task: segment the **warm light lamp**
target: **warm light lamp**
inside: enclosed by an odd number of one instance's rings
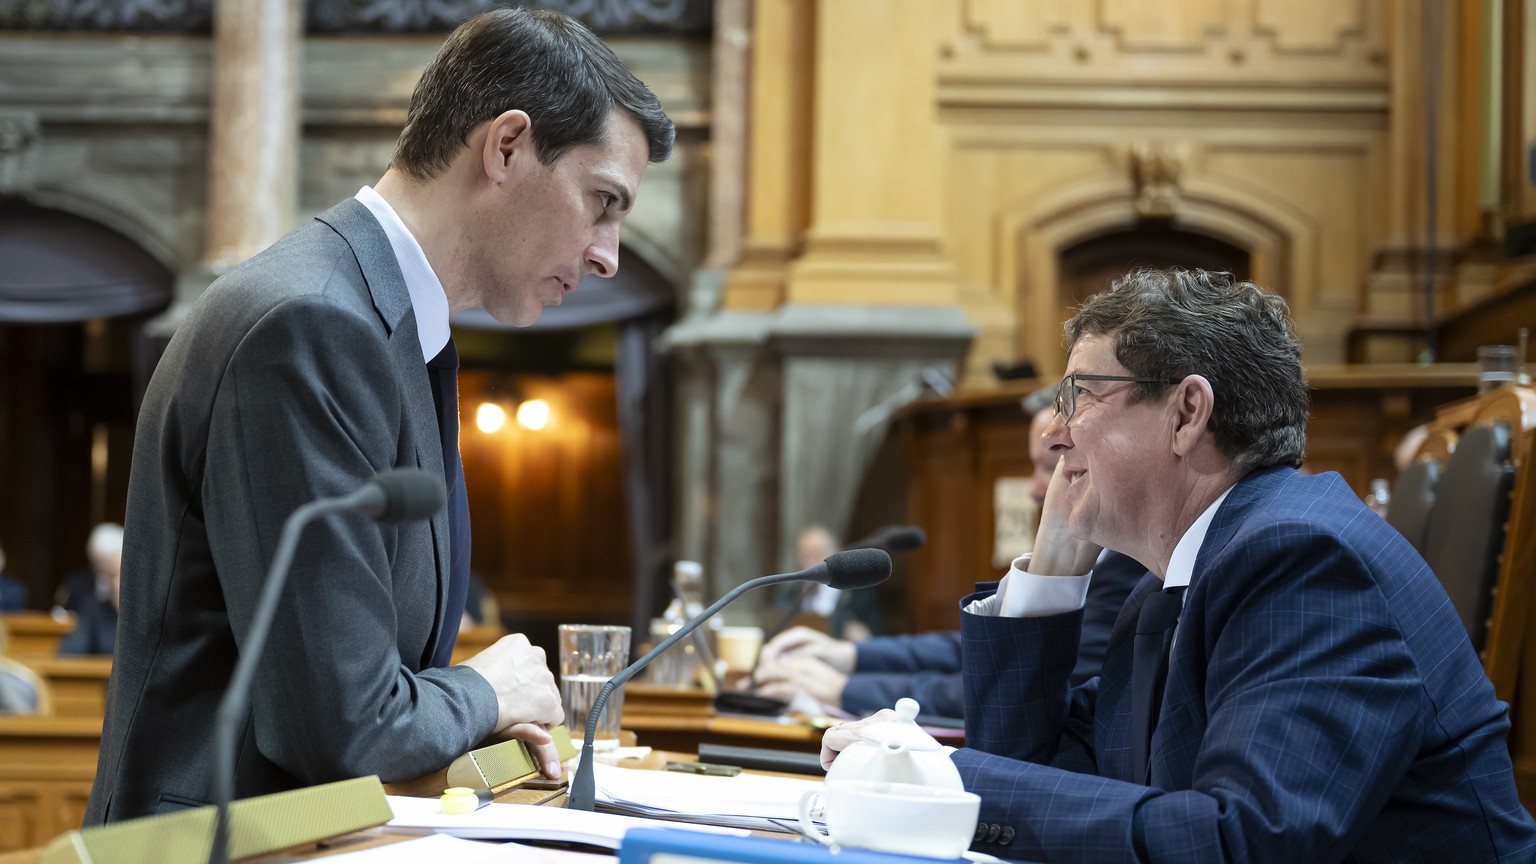
[[[516,420],[522,426],[531,430],[541,430],[549,423],[551,413],[549,404],[543,399],[531,399],[523,402],[518,408],[516,414]]]
[[[476,424],[481,431],[488,434],[494,433],[501,429],[506,421],[506,412],[502,407],[494,403],[487,402],[480,405],[476,413]]]

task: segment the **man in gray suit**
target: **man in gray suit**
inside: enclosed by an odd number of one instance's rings
[[[300,544],[238,738],[237,798],[371,773],[391,782],[430,773],[493,734],[525,740],[552,777],[560,770],[546,730],[563,719],[559,693],[541,650],[513,634],[458,666],[447,666],[467,584],[468,524],[457,438],[456,365],[448,324],[449,311],[480,306],[503,322],[527,326],[588,274],[616,273],[619,233],[648,163],[669,157],[675,131],[653,96],[589,30],[557,12],[500,9],[468,21],[449,37],[417,86],[392,163],[383,178],[217,280],[183,321],[155,372],[139,420],[127,511],[119,648],[110,689],[98,770],[85,822],[98,824],[211,801],[213,717],[243,643],[283,521],[295,508],[315,498],[347,494],[384,469],[414,467],[444,474],[450,488],[450,512],[422,524],[380,525],[352,515],[312,524]]]

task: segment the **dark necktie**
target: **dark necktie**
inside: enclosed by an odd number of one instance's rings
[[[1183,586],[1156,592],[1148,595],[1141,609],[1134,635],[1132,679],[1131,724],[1131,766],[1139,783],[1149,783],[1150,742],[1160,707],[1163,685],[1167,674],[1170,643],[1182,609]]]
[[[444,475],[448,491],[448,511],[450,559],[449,572],[448,603],[430,665],[440,668],[449,666],[469,588],[470,526],[466,490],[459,448],[459,419],[457,373],[459,362],[454,343],[451,336],[445,347],[427,364],[438,417],[444,464]]]

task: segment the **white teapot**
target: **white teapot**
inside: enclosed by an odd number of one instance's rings
[[[896,718],[868,724],[860,728],[861,738],[842,750],[827,771],[826,781],[861,780],[915,784],[964,791],[964,785],[957,768],[950,759],[944,747],[918,726],[914,719],[920,711],[919,704],[911,698],[901,698],[895,705]]]

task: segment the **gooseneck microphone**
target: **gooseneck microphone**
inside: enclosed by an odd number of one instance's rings
[[[816,582],[840,589],[866,588],[881,583],[890,576],[892,564],[888,553],[879,549],[857,549],[836,553],[815,566],[796,572],[760,577],[738,585],[603,685],[589,711],[580,758],[569,787],[567,808],[590,811],[595,808],[595,782],[593,774],[593,742],[598,721],[612,692],[626,682],[672,645],[684,638],[740,595],[752,589],[793,581]]]
[[[236,756],[236,732],[248,706],[252,680],[275,616],[275,611],[303,530],[313,520],[336,513],[356,513],[383,523],[403,523],[428,519],[446,506],[447,494],[442,478],[419,469],[405,468],[383,471],[351,495],[316,500],[298,508],[286,520],[244,644],[229,685],[220,703],[215,722],[214,792],[217,811],[210,863],[228,863],[228,810],[234,795],[234,771]]]

